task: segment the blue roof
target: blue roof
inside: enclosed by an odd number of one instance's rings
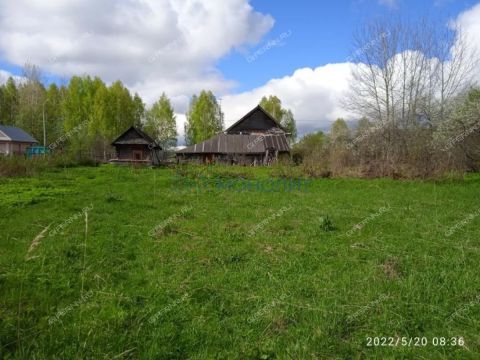
[[[39,142],[30,135],[23,130],[17,127],[0,125],[0,131],[2,132],[13,141],[22,142],[38,143]]]

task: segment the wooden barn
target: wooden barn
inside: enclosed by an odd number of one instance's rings
[[[262,107],[257,106],[247,114],[222,133],[200,143],[192,145],[176,152],[178,162],[215,163],[247,165],[268,165],[280,158],[285,157],[289,157],[290,149],[287,131],[269,114]]]
[[[22,155],[26,154],[27,149],[32,146],[39,142],[23,130],[17,127],[0,125],[0,154],[7,155]]]
[[[119,136],[112,144],[116,151],[116,158],[112,159],[111,162],[116,163],[155,165],[159,165],[161,158],[161,148],[154,139],[140,129],[134,126],[132,126]]]

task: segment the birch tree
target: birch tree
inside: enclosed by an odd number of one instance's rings
[[[350,89],[343,103],[345,108],[361,117],[365,116],[379,129],[369,140],[377,146],[379,152],[376,157],[380,159],[387,173],[408,159],[422,159],[422,163],[428,163],[428,158],[434,150],[428,147],[435,128],[447,119],[452,109],[451,105],[456,96],[472,84],[472,71],[476,63],[476,54],[469,49],[461,31],[458,27],[446,29],[426,20],[411,23],[394,20],[380,20],[366,25],[358,31],[354,38],[354,52],[352,56],[352,77]]]

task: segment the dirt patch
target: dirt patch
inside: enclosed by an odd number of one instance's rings
[[[385,275],[390,279],[396,279],[400,277],[401,275],[400,267],[399,262],[397,259],[387,259],[382,263],[381,267]]]

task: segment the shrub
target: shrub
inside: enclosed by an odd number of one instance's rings
[[[335,229],[333,223],[328,215],[324,215],[326,216],[321,216],[319,219],[319,225],[321,230],[327,232],[334,231]]]
[[[303,176],[302,172],[300,167],[291,165],[277,164],[272,167],[271,175],[274,177],[277,177],[289,179],[295,179],[302,178]]]
[[[331,177],[331,171],[321,164],[305,163],[300,166],[301,170],[302,173],[309,177],[316,178],[327,178]]]
[[[27,159],[21,156],[7,156],[3,157],[0,157],[0,176],[4,177],[27,176],[31,176],[48,167],[48,162],[46,159],[42,158]]]
[[[94,160],[87,158],[81,158],[66,154],[58,154],[56,155],[43,157],[41,156],[28,159],[23,156],[0,156],[0,177],[25,177],[34,176],[39,173],[46,170],[61,167],[90,166],[95,166],[97,165]]]

